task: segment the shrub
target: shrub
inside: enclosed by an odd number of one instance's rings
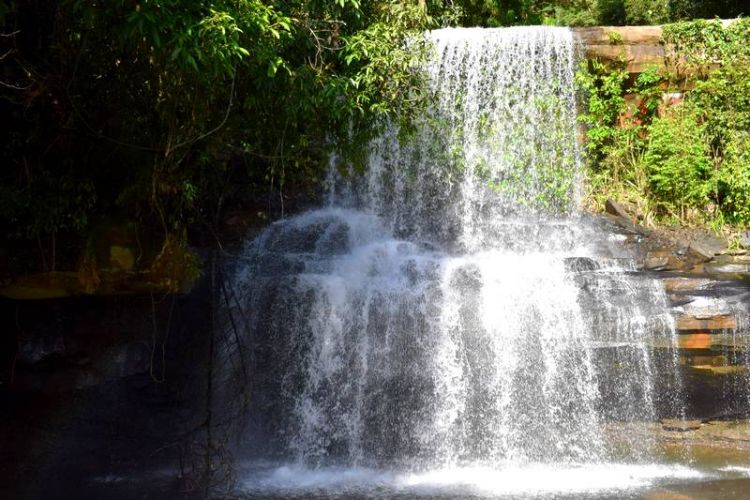
[[[707,206],[713,185],[713,171],[705,128],[697,122],[698,114],[691,106],[683,105],[673,113],[655,120],[649,129],[649,141],[642,160],[649,179],[650,187],[654,195],[667,210],[678,209],[683,216],[686,208],[694,207],[701,208]]]
[[[746,131],[734,131],[727,139],[724,160],[718,173],[717,188],[722,211],[729,222],[746,226],[750,223],[750,134]]]
[[[669,4],[668,0],[624,0],[626,16],[626,20],[628,24],[638,25],[645,24],[661,24],[670,20]]]
[[[586,71],[579,72],[577,82],[588,98],[588,107],[580,119],[587,124],[587,149],[589,153],[591,199],[599,209],[608,196],[634,202],[645,213],[673,221],[696,222],[696,215],[703,214],[700,221],[718,229],[725,223],[746,227],[750,226],[750,43],[750,20],[742,19],[725,28],[719,21],[696,21],[666,26],[664,32],[664,42],[670,55],[668,69],[644,71],[632,85],[619,65],[608,67],[599,62],[590,63]],[[684,103],[664,110],[662,99],[663,91],[677,88],[686,89]],[[624,94],[629,94],[632,99],[624,100]]]

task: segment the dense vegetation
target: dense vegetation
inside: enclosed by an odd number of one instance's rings
[[[1,140],[0,227],[8,240],[37,242],[44,262],[54,261],[54,240],[65,235],[73,247],[81,245],[72,235],[83,235],[103,218],[127,219],[158,226],[165,234],[182,234],[187,224],[212,229],[226,203],[263,204],[283,211],[285,189],[301,191],[317,184],[333,141],[345,150],[372,131],[380,116],[408,116],[420,99],[419,74],[411,69],[420,50],[405,50],[405,39],[434,24],[424,7],[407,2],[214,0],[209,2],[188,0],[96,1],[64,0],[57,2],[20,1],[2,5],[2,113],[10,127]],[[65,255],[60,244],[56,255]]]
[[[480,25],[499,26],[513,24],[549,24],[579,26],[641,24],[658,24],[696,18],[733,17],[748,13],[748,8],[742,0],[465,0],[448,2],[456,7],[458,20],[465,25]]]
[[[750,46],[750,20],[744,19],[725,28],[719,21],[699,21],[674,24],[665,27],[663,38],[670,56],[667,67],[644,72],[633,82],[622,67],[592,62],[586,70],[579,73],[579,82],[589,95],[588,112],[582,118],[588,125],[588,146],[592,175],[592,192],[595,203],[601,205],[607,196],[629,201],[643,217],[669,222],[710,224],[716,229],[726,226],[745,227],[750,226]],[[662,96],[685,91],[674,105],[666,105]],[[625,100],[626,93],[634,98]]]
[[[283,213],[286,204],[316,192],[334,146],[356,161],[362,146],[387,116],[406,120],[426,102],[414,64],[422,51],[412,43],[407,51],[405,41],[426,28],[448,25],[571,24],[614,24],[663,21],[702,16],[740,14],[740,1],[654,0],[133,0],[5,0],[0,5],[0,108],[7,131],[0,140],[0,231],[0,276],[9,270],[3,250],[32,269],[80,265],[81,250],[97,225],[125,220],[148,227],[184,244],[188,232],[212,238],[227,206]],[[719,213],[736,222],[748,220],[744,191],[741,165],[746,157],[747,129],[734,113],[743,93],[728,90],[748,86],[739,59],[721,63],[721,70],[701,80],[689,105],[673,115],[660,117],[649,107],[641,127],[652,127],[647,135],[637,128],[597,139],[600,127],[592,127],[592,155],[604,165],[598,175],[619,175],[613,157],[637,154],[652,193],[659,193],[670,211],[712,202]],[[624,76],[603,71],[589,83],[594,99],[612,97],[604,112],[592,108],[591,123],[610,127],[622,106],[614,94],[625,85]],[[689,192],[663,182],[683,157],[696,162]],[[653,82],[641,82],[642,92],[654,92]],[[709,138],[708,142],[693,141],[695,133]],[[701,129],[684,128],[692,119]],[[621,147],[622,141],[633,141],[632,149]]]

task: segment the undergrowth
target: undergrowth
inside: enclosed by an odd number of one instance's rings
[[[589,60],[577,73],[577,83],[586,100],[586,108],[579,118],[586,126],[586,144],[588,163],[588,208],[601,210],[608,198],[618,200],[646,224],[702,225],[730,235],[750,227],[750,43],[750,20],[743,19],[724,27],[720,21],[695,21],[665,26],[663,38],[668,58],[665,67],[649,69],[635,78],[628,74],[625,61],[610,63]]]

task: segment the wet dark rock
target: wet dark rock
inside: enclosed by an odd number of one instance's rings
[[[414,260],[410,260],[403,264],[401,270],[408,280],[411,285],[414,286],[419,282],[419,271],[416,263]]]
[[[694,299],[691,297],[673,293],[668,295],[669,301],[672,307],[681,307],[690,304]]]
[[[431,242],[425,241],[421,241],[417,243],[419,249],[423,251],[438,252],[441,250],[439,246]]]
[[[588,257],[571,257],[565,259],[565,266],[567,271],[575,273],[588,272],[599,270],[601,266],[596,260]]]
[[[663,280],[665,290],[669,293],[682,293],[701,292],[709,288],[712,284],[712,280],[707,278],[679,277],[672,278],[667,278]]]
[[[661,423],[663,429],[668,431],[683,432],[689,431],[696,430],[700,429],[702,424],[701,420],[689,420],[667,419],[663,419]]]
[[[743,375],[747,370],[747,366],[743,365],[738,365],[726,364],[720,365],[709,364],[705,365],[698,365],[689,367],[693,370],[705,374],[703,375],[716,376]]]
[[[688,246],[688,255],[704,262],[712,261],[716,253],[706,245],[698,242],[692,241]]]
[[[650,255],[645,259],[643,268],[646,270],[653,271],[661,271],[669,269],[669,258],[664,256],[658,256]]]
[[[329,226],[331,221],[323,220],[315,224],[299,227],[286,225],[282,223],[278,223],[272,227],[266,240],[263,248],[267,251],[281,254],[286,253],[314,253],[318,242],[321,236]]]
[[[641,225],[633,223],[629,218],[613,215],[609,213],[604,213],[602,217],[618,228],[620,233],[626,234],[646,236],[653,236],[653,231]]]
[[[37,336],[19,341],[18,361],[30,365],[41,363],[48,360],[61,357],[65,355],[65,343],[62,336]]]
[[[269,215],[266,207],[262,208],[256,207],[251,209],[234,209],[228,212],[221,224],[221,236],[223,241],[232,242],[241,240],[255,234],[269,223]]]
[[[345,223],[333,222],[322,235],[316,245],[316,251],[323,255],[337,255],[346,253],[350,247],[349,235],[350,227]]]
[[[260,277],[277,277],[298,274],[305,270],[305,263],[300,259],[295,256],[287,256],[276,254],[264,254],[257,260],[257,270],[256,275]]]
[[[623,206],[619,203],[611,199],[607,199],[605,204],[605,208],[608,213],[615,216],[622,218],[626,220],[630,220],[630,217]]]
[[[99,487],[92,479],[171,468],[178,464],[184,440],[188,441],[206,418],[201,409],[210,317],[207,289],[204,285],[189,296],[159,297],[146,296],[90,297],[49,301],[13,301],[0,299],[0,325],[11,342],[0,341],[0,492],[0,498],[143,498],[144,494],[112,492],[113,483],[101,483],[101,491],[91,492],[92,486]],[[15,356],[19,346],[26,352]]]
[[[733,261],[729,262],[723,261],[725,262],[718,262],[714,265],[706,266],[706,271],[716,274],[737,274],[750,273],[750,263],[738,263]]]

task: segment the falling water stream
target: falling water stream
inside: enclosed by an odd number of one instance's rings
[[[609,436],[611,425],[680,415],[682,398],[674,356],[658,356],[648,346],[656,337],[672,342],[675,335],[661,283],[636,273],[634,261],[619,236],[580,210],[581,154],[577,135],[575,90],[576,42],[567,28],[447,29],[428,33],[434,52],[426,67],[435,102],[406,139],[394,128],[373,141],[366,173],[345,178],[333,174],[326,207],[274,223],[248,244],[232,281],[256,346],[257,370],[248,444],[253,459],[243,484],[249,494],[261,496],[399,496],[429,495],[524,496],[591,495],[636,489],[666,478],[691,479],[700,473],[683,465],[660,465],[649,439]]]

